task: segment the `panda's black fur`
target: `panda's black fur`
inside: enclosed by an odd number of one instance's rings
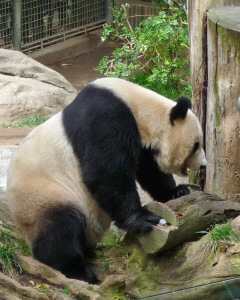
[[[64,109],[61,116],[64,131],[78,161],[83,182],[97,203],[115,223],[118,227],[137,233],[149,232],[153,225],[159,224],[161,217],[142,208],[136,186],[136,179],[155,201],[165,202],[169,200],[189,193],[189,189],[184,185],[177,186],[172,174],[167,174],[162,171],[156,161],[155,157],[161,149],[155,149],[151,147],[146,147],[142,144],[141,137],[135,117],[129,106],[118,96],[109,89],[92,84],[83,89],[72,103]],[[41,225],[31,245],[34,256],[40,261],[49,265],[59,270],[68,277],[84,280],[90,283],[97,283],[97,278],[90,268],[87,258],[90,252],[87,234],[86,215],[76,206],[67,203],[54,206],[49,205],[49,208],[41,213]],[[188,98],[182,97],[169,115],[169,122],[173,126],[176,119],[184,119],[190,106]]]
[[[160,221],[161,217],[147,211],[141,207],[135,181],[136,178],[145,190],[157,201],[165,202],[176,197],[189,193],[189,189],[183,184],[176,189],[176,184],[172,174],[164,174],[157,165],[154,159],[154,151],[141,147],[141,142],[135,118],[126,104],[109,90],[89,85],[85,87],[72,103],[63,110],[63,123],[65,131],[81,166],[83,181],[99,204],[111,217],[118,227],[135,232],[147,232]],[[95,282],[95,278],[92,272],[86,267],[82,257],[86,257],[85,222],[84,214],[70,207],[63,206],[47,213],[46,220],[54,220],[49,227],[49,234],[45,233],[34,242],[33,253],[39,260],[60,270],[68,276],[77,275],[78,279],[84,278],[91,282]],[[44,250],[46,246],[57,251],[50,251],[48,256]],[[173,113],[178,117],[177,111]],[[61,265],[64,260],[66,265]],[[57,249],[55,245],[62,248]],[[80,274],[84,274],[79,276],[78,269]]]
[[[154,151],[150,149],[142,148],[140,156],[138,165],[141,166],[137,169],[136,176],[137,180],[140,184],[142,188],[148,192],[154,200],[164,203],[171,199],[177,198],[181,196],[189,194],[189,190],[187,186],[183,184],[177,186],[172,174],[166,174],[162,172],[157,163],[154,159]]]
[[[50,209],[42,216],[42,220],[47,228],[47,230],[40,231],[37,238],[33,242],[32,250],[34,257],[43,263],[61,271],[66,276],[70,278],[75,278],[81,280],[85,280],[91,283],[97,283],[98,281],[95,275],[91,270],[88,263],[88,258],[91,258],[92,253],[92,249],[87,246],[87,242],[85,234],[86,230],[86,220],[84,214],[75,207],[66,205],[61,205],[54,208]]]
[[[106,89],[102,89],[92,86],[88,86],[77,97],[63,112],[63,124],[69,140],[80,163],[84,182],[100,205],[111,217],[119,227],[136,231],[147,231],[151,229],[151,222],[144,222],[144,220],[138,219],[139,210],[143,211],[140,205],[139,196],[136,190],[136,185],[135,180],[137,176],[141,182],[145,182],[145,178],[147,173],[150,178],[154,178],[151,173],[155,170],[151,168],[146,173],[146,159],[156,166],[151,152],[141,148],[141,142],[140,137],[135,119],[132,113],[125,103],[110,91]],[[166,196],[161,200],[166,201],[172,198],[171,192],[173,193],[176,186],[172,176],[163,174],[158,167],[153,174],[163,181],[166,192]],[[159,195],[161,190],[161,183],[154,187],[146,184],[145,188],[150,194],[154,193]],[[147,212],[148,218],[152,217],[156,222],[160,219]]]

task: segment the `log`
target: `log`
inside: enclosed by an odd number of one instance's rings
[[[206,13],[208,9],[213,7],[232,6],[239,6],[239,0],[188,0],[188,21],[189,25],[190,47],[191,52],[190,53],[191,82],[192,83],[194,103],[194,110],[200,118],[204,126],[204,116],[206,112],[204,109],[205,94],[207,87],[206,77],[207,67],[205,60],[206,50],[207,50],[206,39],[207,33],[204,27],[206,24]]]
[[[212,223],[221,223],[236,217],[240,214],[240,203],[231,203],[220,198],[214,195],[197,191],[188,195],[167,202],[167,208],[162,209],[163,204],[155,202],[153,206],[151,203],[146,206],[148,210],[158,213],[168,221],[171,214],[169,211],[177,211],[183,214],[183,216],[174,216],[174,225],[164,226],[159,225],[154,227],[153,231],[140,237],[139,240],[142,247],[147,254],[152,254],[166,251],[184,243],[195,239],[200,236],[199,232],[207,229]],[[159,206],[159,213],[157,210],[156,206]]]
[[[191,81],[193,92],[193,98],[194,102],[193,106],[193,110],[200,120],[204,134],[204,146],[207,156],[212,154],[212,152],[215,148],[214,142],[210,145],[206,144],[209,138],[209,136],[205,134],[206,130],[206,123],[209,127],[212,126],[212,131],[216,130],[214,124],[209,120],[210,114],[207,119],[207,111],[209,114],[209,106],[211,106],[212,99],[209,94],[209,88],[211,84],[208,77],[208,71],[213,72],[215,66],[212,61],[208,56],[208,51],[209,43],[207,40],[207,12],[209,8],[218,7],[224,7],[224,9],[228,6],[239,6],[239,0],[188,0],[188,20],[189,26],[190,48],[190,57]],[[207,172],[207,176],[203,170],[197,178],[191,178],[192,181],[201,185],[202,189],[206,186],[206,191],[215,194],[228,200],[232,200],[232,195],[228,195],[227,193],[222,193],[218,188],[213,186],[215,184],[213,178],[209,175],[214,173],[214,172],[220,165],[212,167],[212,163],[208,163]],[[230,84],[228,80],[226,80],[226,84]],[[219,155],[215,156],[216,161]],[[214,88],[215,84],[211,86]],[[234,71],[236,74],[237,70]]]
[[[205,191],[216,194],[220,197],[231,201],[240,202],[240,162],[239,158],[240,140],[240,115],[238,111],[238,99],[240,95],[240,28],[239,23],[240,7],[223,7],[219,8],[213,8],[208,11],[208,62],[209,66],[208,70],[208,96],[206,122],[206,153],[208,164],[206,175],[206,180]]]

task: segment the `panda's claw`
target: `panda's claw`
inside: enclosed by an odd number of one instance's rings
[[[151,231],[153,228],[153,226],[159,224],[159,223],[162,218],[162,217],[141,207],[141,209],[132,214],[131,215],[130,217],[123,222],[119,223],[117,220],[116,225],[119,227],[128,230],[129,232],[136,233],[143,233]]]
[[[148,212],[150,213],[146,215],[144,219],[145,219],[145,220],[150,222],[154,225],[158,224],[161,219],[162,219],[161,216],[154,214],[156,213]]]
[[[189,186],[182,184],[184,185],[179,185],[173,190],[172,195],[172,199],[175,199],[185,195],[188,195],[190,192],[189,188],[187,187]]]

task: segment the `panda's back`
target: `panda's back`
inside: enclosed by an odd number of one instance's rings
[[[34,129],[24,140],[17,151],[12,158],[8,172],[8,192],[10,202],[16,198],[18,202],[26,192],[26,198],[21,201],[27,204],[29,198],[34,202],[34,196],[43,195],[45,190],[51,189],[51,184],[54,185],[64,186],[71,188],[71,182],[74,184],[79,178],[79,174],[77,171],[76,161],[67,141],[63,136],[64,133],[61,124],[61,113],[59,113],[43,124]],[[45,201],[51,201],[51,193]],[[66,168],[66,164],[71,168],[71,172]],[[44,196],[42,196],[42,205],[44,205]],[[20,196],[17,191],[22,191]],[[24,191],[22,188],[24,186]]]
[[[35,176],[39,177],[43,176],[56,181],[64,181],[64,178],[69,176],[78,180],[80,175],[76,179],[77,171],[77,161],[74,156],[73,152],[64,134],[64,130],[62,124],[62,113],[60,112],[41,125],[37,127],[26,137],[13,157],[10,167],[9,172],[21,172],[22,176],[30,179],[29,176],[35,177]],[[71,172],[67,172],[66,163],[69,169],[71,166]],[[14,176],[8,176],[13,180],[14,180]],[[58,178],[62,176],[62,179]]]

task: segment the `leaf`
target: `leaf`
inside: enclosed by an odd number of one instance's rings
[[[153,86],[170,86],[179,92],[182,84],[187,84],[187,76],[189,61],[189,56],[185,60],[187,50],[189,46],[188,29],[186,25],[182,23],[183,16],[179,8],[172,7],[168,10],[161,10],[157,16],[153,16],[145,19],[133,30],[127,26],[129,20],[126,14],[129,4],[123,4],[118,8],[113,8],[114,27],[110,25],[104,25],[104,31],[102,36],[102,40],[109,38],[110,42],[120,41],[122,46],[115,48],[110,56],[101,60],[97,69],[106,76],[123,77],[135,76],[139,72],[144,72],[146,75],[145,86],[151,82],[149,89]]]

